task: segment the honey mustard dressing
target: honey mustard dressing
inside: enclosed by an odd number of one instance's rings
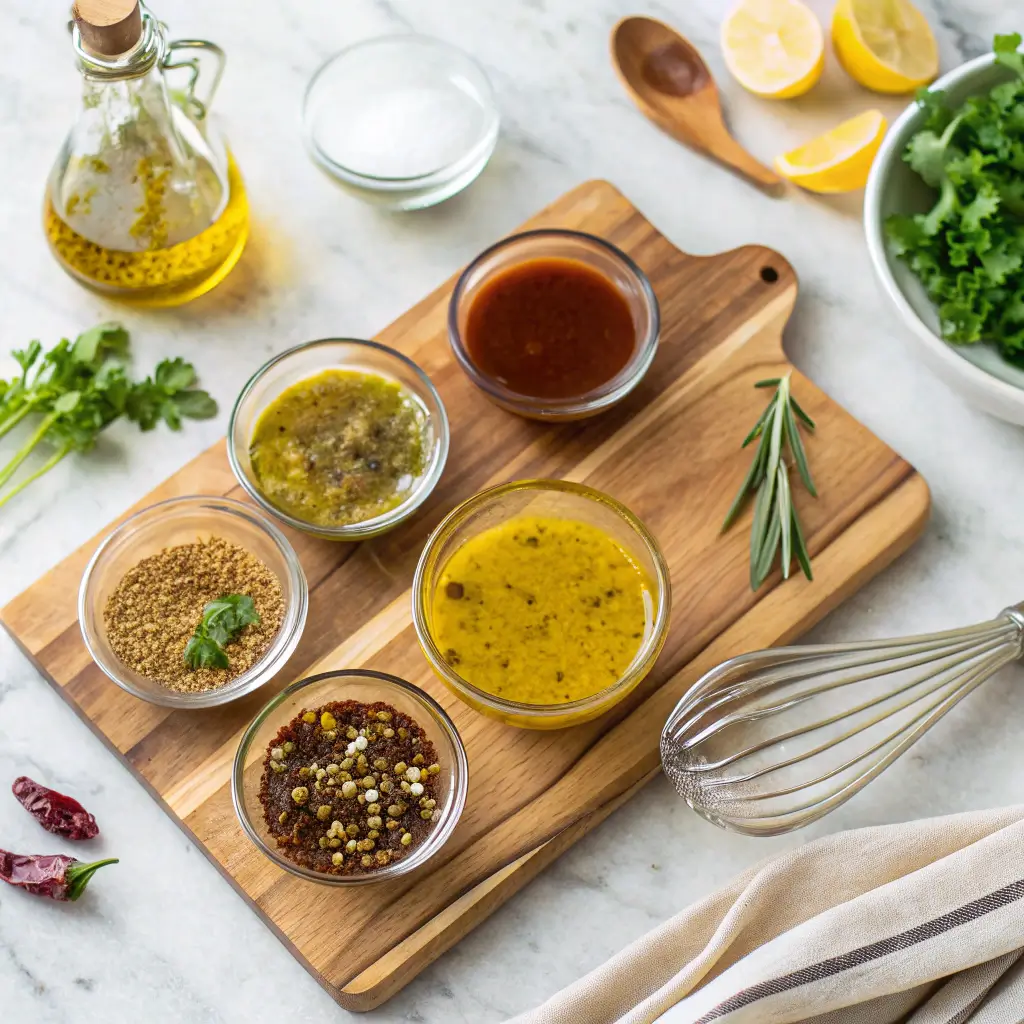
[[[461,677],[479,689],[506,700],[539,705],[563,703],[589,697],[615,684],[631,664],[650,628],[653,614],[652,584],[645,572],[613,538],[593,525],[569,519],[521,516],[474,536],[459,548],[444,567],[433,599],[433,633],[444,658]]]

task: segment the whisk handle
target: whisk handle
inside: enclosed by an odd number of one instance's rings
[[[1018,628],[1019,632],[1018,639],[1018,643],[1017,660],[1024,658],[1024,602],[1020,602],[1003,610],[1002,615],[1012,620]]]

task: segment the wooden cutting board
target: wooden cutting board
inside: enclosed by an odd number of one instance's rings
[[[662,344],[647,378],[623,404],[595,420],[553,427],[521,420],[489,404],[466,380],[449,353],[444,321],[453,279],[377,336],[415,359],[433,378],[453,422],[451,456],[441,484],[418,517],[391,533],[360,545],[334,545],[291,533],[308,577],[312,600],[304,637],[286,672],[259,693],[217,710],[176,712],[137,701],[110,683],[88,657],[75,616],[80,574],[105,530],[9,604],[0,615],[10,634],[77,712],[124,761],[320,983],[346,1008],[365,1011],[387,999],[606,816],[658,770],[658,732],[673,706],[696,677],[727,656],[795,639],[908,547],[926,523],[930,493],[914,469],[797,372],[793,390],[819,427],[806,446],[821,498],[797,495],[816,580],[772,578],[755,596],[748,588],[748,518],[723,537],[718,527],[751,457],[738,446],[767,398],[752,383],[790,371],[780,339],[798,293],[794,271],[779,254],[756,245],[705,258],[677,251],[611,184],[594,180],[563,196],[525,226],[583,229],[609,239],[630,254],[649,275],[662,306]],[[671,634],[653,674],[627,701],[597,722],[555,733],[523,732],[483,718],[449,694],[429,672],[411,627],[409,590],[417,557],[430,530],[456,503],[489,484],[524,477],[561,477],[594,484],[628,504],[659,538],[672,572],[674,600]],[[362,665],[404,676],[432,693],[451,713],[468,748],[470,791],[462,821],[443,852],[409,879],[345,892],[293,879],[264,858],[243,835],[230,802],[229,772],[240,734],[260,706],[286,683],[313,671]],[[240,496],[220,442],[191,462],[125,514],[170,496],[194,493]]]

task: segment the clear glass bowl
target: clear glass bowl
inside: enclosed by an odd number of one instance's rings
[[[294,550],[281,531],[251,506],[227,498],[193,496],[169,499],[138,512],[115,529],[100,545],[86,568],[79,591],[79,620],[85,644],[100,669],[115,683],[134,696],[151,703],[173,708],[205,708],[222,705],[250,693],[274,677],[283,667],[299,643],[308,610],[307,582]],[[127,571],[144,559],[172,546],[218,536],[255,554],[279,579],[285,605],[284,619],[275,640],[260,662],[222,687],[199,693],[179,693],[130,670],[110,647],[102,613],[110,596]]]
[[[419,867],[440,850],[455,829],[464,807],[468,788],[468,764],[464,747],[453,721],[432,697],[400,678],[369,670],[344,670],[321,674],[296,682],[274,697],[257,715],[244,734],[235,757],[232,779],[232,799],[243,829],[262,852],[284,870],[311,881],[339,886],[373,883],[403,875]],[[426,841],[407,858],[364,875],[339,876],[307,869],[282,856],[266,824],[259,796],[267,748],[280,729],[306,710],[344,699],[368,703],[382,701],[409,715],[424,731],[437,750],[441,772],[438,776],[438,815]]]
[[[660,335],[660,311],[657,299],[648,278],[630,257],[609,242],[590,234],[562,229],[543,229],[510,236],[486,250],[469,265],[458,280],[450,301],[448,319],[449,340],[457,361],[473,383],[498,405],[512,412],[530,418],[550,421],[582,419],[601,412],[622,400],[640,382],[653,361]],[[629,305],[635,326],[634,351],[624,368],[608,382],[591,391],[566,399],[537,398],[512,391],[480,371],[474,363],[464,341],[468,313],[479,290],[496,275],[516,264],[543,258],[558,258],[579,261],[598,271],[614,285]]]
[[[350,339],[323,339],[302,344],[276,356],[259,369],[242,389],[231,415],[228,431],[228,456],[233,472],[246,493],[266,511],[296,529],[328,540],[349,541],[365,539],[385,532],[410,517],[431,493],[442,475],[449,449],[449,427],[447,415],[440,397],[427,376],[414,362],[395,350],[375,342]],[[322,371],[331,368],[372,373],[393,381],[410,393],[420,406],[426,418],[425,446],[429,453],[424,471],[407,497],[396,507],[381,515],[349,525],[329,527],[297,519],[272,504],[262,493],[251,464],[250,443],[255,426],[264,410],[287,388]]]
[[[416,570],[413,586],[413,620],[419,642],[434,672],[449,689],[476,710],[510,725],[534,729],[557,729],[586,722],[605,712],[629,694],[651,670],[664,644],[668,631],[671,603],[671,587],[668,567],[653,535],[622,503],[587,485],[557,480],[527,480],[498,485],[478,493],[449,514],[427,541]],[[448,560],[466,541],[486,530],[525,513],[573,520],[597,526],[623,547],[646,572],[654,588],[648,626],[635,657],[619,679],[604,690],[585,698],[557,704],[529,704],[506,700],[475,687],[450,667],[433,636],[433,597]]]
[[[317,164],[348,191],[371,203],[395,210],[412,210],[431,206],[455,195],[470,184],[485,167],[495,147],[499,130],[499,116],[490,80],[477,62],[456,47],[428,37],[409,34],[376,38],[350,46],[326,62],[311,79],[304,101],[303,126],[306,147]]]

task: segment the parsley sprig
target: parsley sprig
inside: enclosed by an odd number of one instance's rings
[[[775,393],[741,446],[745,448],[759,438],[758,448],[745,479],[725,518],[721,531],[729,529],[750,498],[755,497],[750,546],[750,586],[755,592],[770,573],[781,547],[781,565],[783,578],[789,577],[794,556],[807,578],[813,579],[810,560],[792,497],[788,464],[784,456],[787,446],[804,485],[811,495],[818,496],[808,466],[799,426],[814,431],[814,423],[791,394],[791,378],[788,373],[785,377],[759,381],[754,386],[760,388],[776,387]]]
[[[1012,72],[1014,76],[985,93],[970,97],[955,110],[949,108],[941,91],[920,90],[918,101],[926,113],[924,127],[910,139],[903,158],[937,194],[933,207],[926,213],[890,216],[885,224],[890,247],[913,271],[937,306],[943,338],[958,344],[993,341],[1007,360],[1024,366],[1024,109],[1024,53],[1019,52],[1021,34],[994,37],[995,61]]]
[[[189,641],[184,652],[184,660],[193,669],[202,667],[229,668],[229,659],[224,647],[236,639],[241,630],[261,620],[250,595],[228,594],[205,605],[202,619],[193,636]]]
[[[216,416],[217,406],[209,394],[193,387],[196,379],[194,368],[180,359],[161,361],[152,376],[138,382],[130,380],[125,364],[129,346],[129,333],[119,324],[106,323],[82,333],[74,342],[64,339],[45,353],[39,341],[32,341],[25,349],[11,353],[21,372],[9,380],[0,380],[0,439],[24,422],[32,430],[0,471],[0,507],[73,452],[91,450],[103,429],[124,416],[145,431],[164,421],[171,429],[179,429],[183,418],[204,419]],[[40,444],[49,450],[43,462],[14,482],[15,475]]]

